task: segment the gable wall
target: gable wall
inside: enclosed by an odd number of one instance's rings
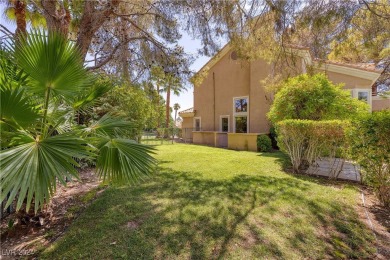
[[[207,76],[199,86],[194,87],[194,108],[196,111],[195,117],[201,117],[201,121],[202,131],[219,131],[220,127],[220,115],[229,115],[230,130],[232,131],[233,127],[233,120],[232,116],[233,104],[233,97],[242,96],[248,96],[249,92],[250,78],[249,79],[250,68],[249,64],[239,61],[235,61],[230,58],[230,51],[225,56],[220,59],[209,71]],[[215,78],[215,98],[214,96],[213,73]],[[214,97],[215,99],[215,118],[214,115]]]

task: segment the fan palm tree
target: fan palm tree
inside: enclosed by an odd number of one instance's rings
[[[95,159],[97,172],[104,181],[120,182],[133,182],[152,171],[155,161],[152,156],[153,148],[135,142],[121,137],[121,132],[132,127],[132,123],[108,114],[97,121],[83,126],[77,124],[75,118],[77,110],[86,109],[103,92],[99,86],[93,86],[94,78],[84,67],[78,49],[61,35],[54,33],[45,34],[37,31],[17,40],[17,44],[10,44],[6,51],[1,50],[0,65],[3,72],[0,76],[0,90],[1,104],[0,109],[1,143],[3,148],[0,152],[0,187],[1,191],[0,202],[9,194],[6,207],[17,197],[17,211],[26,200],[26,211],[34,201],[35,212],[48,201],[55,190],[57,180],[64,184],[67,177],[79,177],[76,169],[79,165],[77,161],[83,159]],[[16,61],[14,65],[10,60]]]
[[[30,23],[32,27],[36,28],[41,27],[46,27],[46,20],[39,12],[36,5],[38,3],[31,4],[31,1],[23,0],[7,0],[6,3],[6,7],[4,11],[4,17],[7,19],[16,23],[16,35],[25,34],[27,33],[27,23]]]
[[[170,74],[165,74],[165,79],[162,90],[164,92],[166,92],[166,124],[165,128],[169,128],[170,118],[171,118],[170,103],[170,97],[172,92],[175,95],[179,96],[182,91],[187,89],[181,84],[181,83],[179,78],[176,77]]]
[[[177,103],[175,103],[173,107],[175,111],[175,119],[174,120],[176,125],[177,117],[177,113],[180,108],[180,105]]]

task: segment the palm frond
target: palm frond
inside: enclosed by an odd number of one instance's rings
[[[150,155],[154,153],[154,147],[139,144],[132,140],[116,138],[117,139],[112,139],[106,138],[105,142],[102,142],[98,148],[98,154],[96,168],[97,166],[97,172],[104,181],[111,181],[115,183],[119,183],[134,182],[153,171],[156,160]]]
[[[135,128],[136,127],[133,123],[123,119],[119,117],[115,117],[110,114],[105,114],[104,116],[97,121],[93,123],[88,127],[84,129],[84,132],[88,134],[89,133],[106,136],[115,137],[123,131],[126,130],[130,130]]]
[[[56,188],[56,179],[65,184],[65,178],[71,176],[78,177],[78,172],[74,167],[79,165],[75,159],[87,158],[92,155],[89,147],[84,140],[71,134],[64,134],[51,137],[41,140],[32,137],[26,138],[26,143],[13,147],[9,149],[0,151],[1,164],[0,165],[1,192],[0,200],[3,201],[8,193],[10,195],[7,201],[7,207],[15,198],[18,194],[17,207],[17,211],[21,207],[25,198],[27,198],[27,202],[26,209],[29,210],[33,197],[35,202],[35,212],[51,197]]]
[[[32,82],[28,85],[35,93],[43,95],[49,87],[52,93],[63,96],[71,96],[82,90],[86,85],[90,84],[89,75],[85,69],[78,49],[69,41],[61,35],[57,33],[50,33],[47,35],[42,31],[35,31],[21,38],[19,43],[15,44],[11,47],[18,65],[28,74]]]
[[[92,88],[89,89],[84,93],[80,95],[75,97],[72,103],[71,103],[73,108],[75,111],[80,110],[87,110],[97,102],[97,100],[111,89],[111,86],[102,82],[95,81]]]
[[[5,49],[0,48],[0,71],[3,73],[0,73],[0,87],[3,88],[16,88],[27,85],[27,74],[22,70],[13,62],[12,57],[9,53],[4,50]]]
[[[37,119],[39,115],[37,109],[34,108],[29,101],[29,99],[24,95],[24,91],[19,89],[12,89],[8,87],[0,87],[0,121],[14,128],[18,128],[18,126],[25,127],[34,123]]]

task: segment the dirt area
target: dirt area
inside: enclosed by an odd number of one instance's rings
[[[390,259],[390,209],[387,209],[379,205],[378,201],[371,189],[363,189],[362,191],[363,195],[359,201],[359,204],[357,205],[358,211],[360,218],[368,227],[372,229],[376,239],[377,249],[376,259]]]
[[[27,258],[33,258],[42,250],[62,235],[67,229],[71,223],[81,212],[88,205],[103,191],[104,186],[100,185],[100,182],[95,174],[93,169],[85,169],[80,172],[80,180],[73,180],[67,183],[66,187],[62,185],[57,185],[57,190],[50,202],[43,210],[35,215],[31,212],[21,211],[10,215],[1,220],[0,226],[1,228],[1,250],[0,259],[15,259],[20,258],[20,255],[28,256]]]

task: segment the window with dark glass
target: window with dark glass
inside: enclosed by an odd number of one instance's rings
[[[234,100],[235,108],[235,113],[244,113],[248,111],[248,99],[246,98],[237,98]]]
[[[221,120],[221,131],[224,132],[228,132],[229,130],[229,119],[226,117],[222,117]]]
[[[238,133],[247,133],[247,116],[239,116],[235,117],[235,132]]]
[[[200,119],[198,118],[196,119],[195,120],[195,131],[200,131],[201,126],[200,125]]]
[[[364,101],[364,102],[368,103],[369,93],[366,91],[359,91],[358,94],[358,100]]]

